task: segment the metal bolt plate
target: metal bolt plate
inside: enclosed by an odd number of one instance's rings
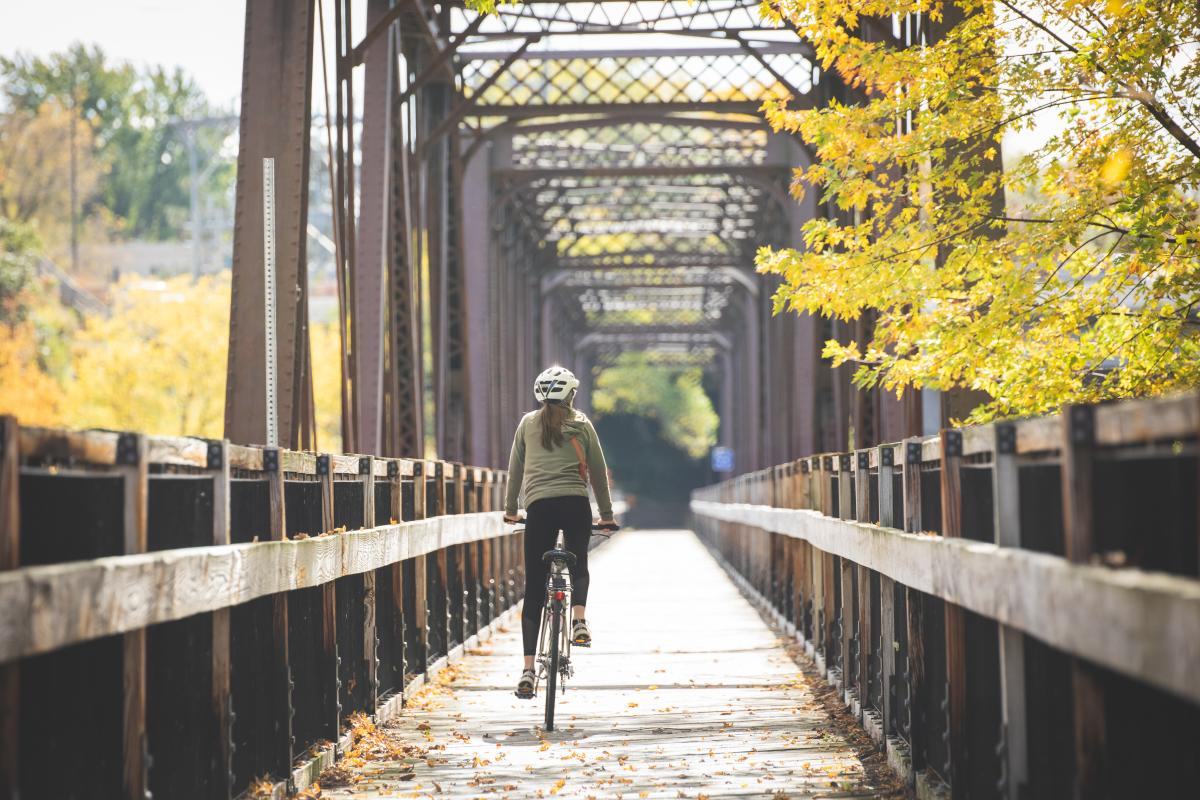
[[[219,470],[223,468],[223,442],[216,440],[207,442],[207,451],[206,458],[207,468],[211,470]]]
[[[1014,454],[1016,451],[1017,435],[1016,426],[1011,423],[998,423],[995,427],[995,434],[996,440],[995,445],[997,453],[1005,455]]]
[[[138,438],[136,434],[128,433],[121,433],[118,437],[116,451],[116,462],[118,465],[131,466],[135,466],[139,463],[138,452]]]

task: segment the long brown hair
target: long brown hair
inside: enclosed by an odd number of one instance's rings
[[[562,403],[543,402],[539,416],[541,428],[541,443],[544,449],[549,450],[554,446],[562,446],[564,442],[563,427],[564,422],[573,415],[573,408],[569,405],[569,401]]]

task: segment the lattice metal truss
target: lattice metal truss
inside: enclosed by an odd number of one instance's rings
[[[452,31],[460,35],[455,55],[466,160],[486,158],[491,209],[488,228],[491,274],[504,283],[540,289],[538,354],[590,371],[635,348],[657,363],[728,370],[733,350],[757,353],[768,294],[752,265],[760,245],[789,241],[787,185],[800,151],[787,138],[770,134],[759,112],[765,99],[788,97],[793,108],[816,104],[821,73],[793,32],[769,29],[760,19],[757,0],[679,0],[675,2],[530,2],[501,6],[497,15],[480,22],[461,8],[450,15]],[[497,315],[509,313],[512,303],[501,299],[492,306]],[[753,386],[753,371],[740,377]],[[511,297],[508,285],[496,297]]]

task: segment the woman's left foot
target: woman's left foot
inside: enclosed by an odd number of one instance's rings
[[[582,619],[577,619],[573,621],[572,636],[572,642],[575,646],[584,647],[591,647],[592,639],[586,621]]]

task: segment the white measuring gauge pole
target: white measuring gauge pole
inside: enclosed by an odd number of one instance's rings
[[[263,211],[265,332],[266,445],[270,447],[278,447],[277,337],[275,203],[275,158],[263,158]]]

